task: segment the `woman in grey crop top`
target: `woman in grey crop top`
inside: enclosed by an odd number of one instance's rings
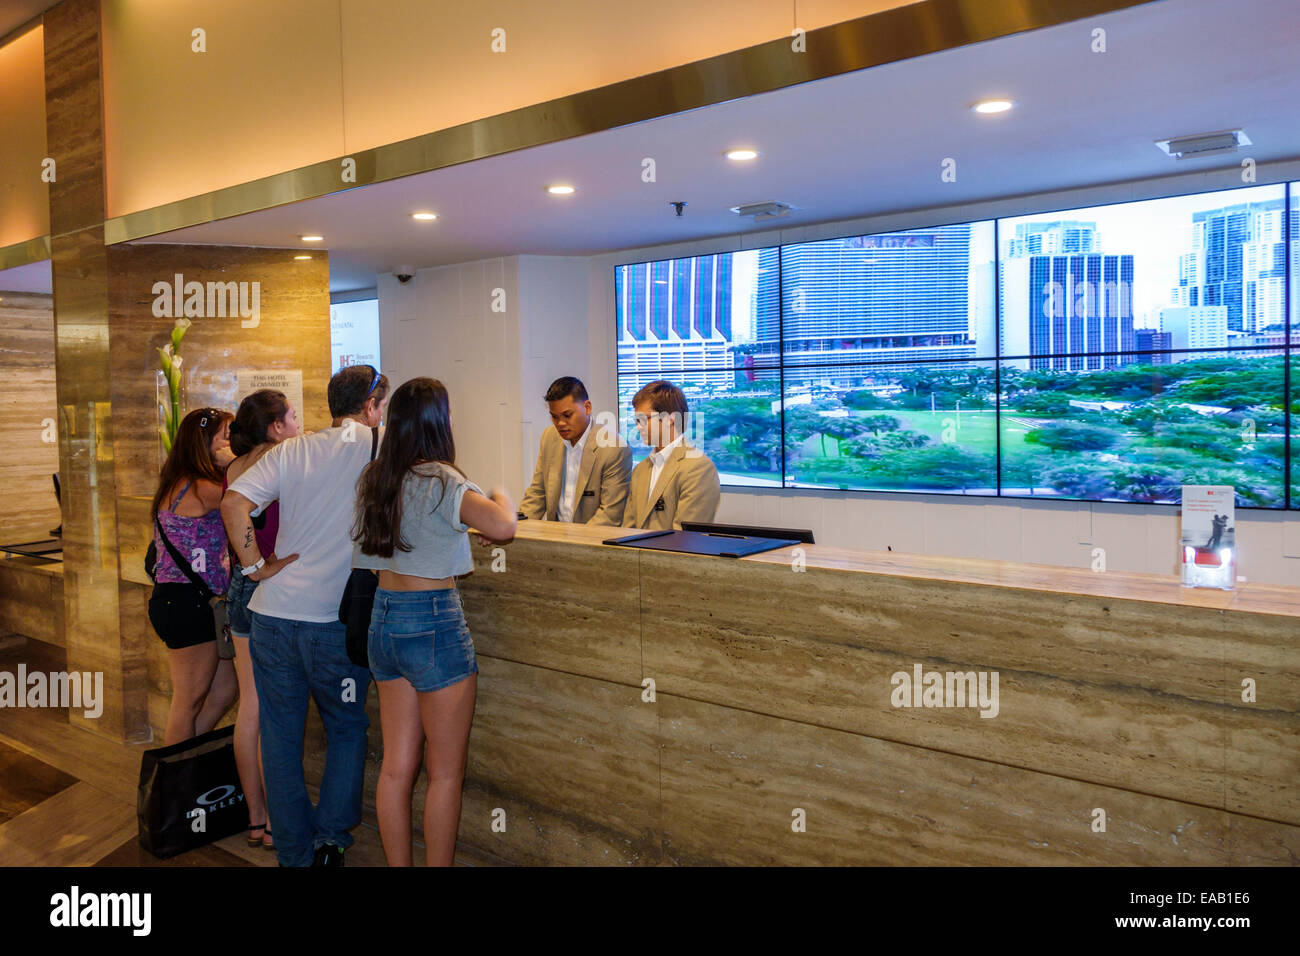
[[[477,662],[454,577],[474,571],[468,531],[471,526],[487,542],[508,542],[516,531],[515,505],[499,487],[487,496],[456,467],[447,391],[439,381],[421,376],[398,386],[388,404],[385,436],[376,457],[358,481],[353,566],[377,571],[378,583],[368,636],[369,661],[379,691],[384,754],[377,792],[378,826],[389,866],[411,866],[411,803],[414,784],[423,759],[429,785],[423,818],[427,865],[452,865],[460,814],[463,778],[476,692]]]

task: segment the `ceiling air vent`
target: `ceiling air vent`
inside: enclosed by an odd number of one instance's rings
[[[799,208],[790,204],[776,201],[763,202],[747,204],[731,207],[731,211],[742,217],[747,217],[756,222],[766,220],[785,217],[789,215],[790,211]]]
[[[1156,142],[1157,147],[1167,154],[1179,160],[1225,154],[1236,152],[1239,147],[1251,145],[1251,141],[1243,130],[1235,130],[1190,136],[1160,141]]]

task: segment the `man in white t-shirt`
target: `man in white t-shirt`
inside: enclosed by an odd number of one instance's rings
[[[350,830],[360,822],[368,721],[365,706],[371,672],[350,662],[337,612],[351,566],[356,483],[372,454],[372,429],[378,429],[388,388],[387,379],[371,366],[351,366],[335,374],[327,387],[332,426],[324,431],[278,443],[230,485],[220,506],[229,539],[246,576],[259,583],[248,604],[252,615],[250,650],[259,705],[262,760],[270,820],[280,864],[286,866],[342,866],[344,851],[353,841]],[[318,804],[314,808],[307,793],[302,756],[308,698],[314,698],[327,735],[327,755]],[[252,514],[279,500],[279,524],[274,555],[260,555],[254,533]]]

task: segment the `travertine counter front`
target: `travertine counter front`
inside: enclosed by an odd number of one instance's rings
[[[0,556],[0,631],[9,631],[50,644],[62,647],[65,642],[63,622],[64,584],[64,564],[60,561],[49,561],[14,555]]]
[[[500,552],[476,547],[476,573],[460,582],[482,669],[460,839],[473,847],[521,862],[736,863],[1077,863],[1294,864],[1300,851],[1300,651],[1300,589],[1251,586],[1236,592],[1189,591],[1167,578],[808,546],[736,560],[604,546],[617,530],[528,522]],[[914,675],[920,672],[998,674],[996,707],[899,705],[897,674]],[[490,827],[497,808],[505,811],[505,832]],[[1243,701],[1243,681],[1253,681],[1254,702]],[[806,833],[791,827],[804,811]]]

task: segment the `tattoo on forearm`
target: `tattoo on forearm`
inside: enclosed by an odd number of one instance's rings
[[[254,538],[254,530],[251,526],[246,529],[244,540],[244,547],[249,547],[253,544]]]

